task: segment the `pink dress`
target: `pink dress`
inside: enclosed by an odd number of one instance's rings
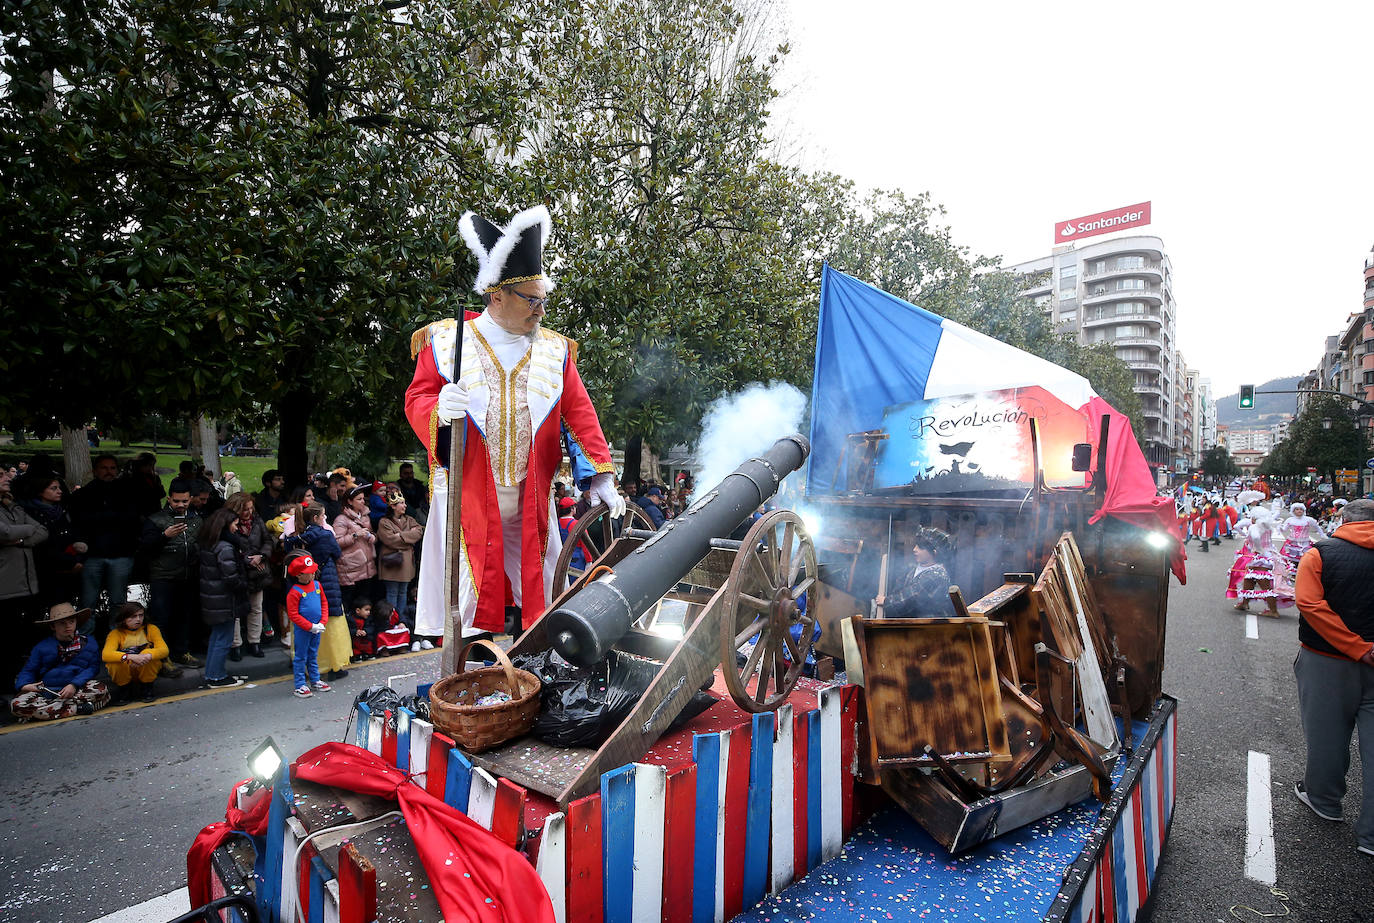
[[[1319,527],[1318,521],[1305,515],[1301,517],[1291,517],[1284,522],[1282,528],[1287,538],[1282,547],[1281,554],[1295,569],[1300,558],[1310,547]]]
[[[1225,594],[1228,599],[1239,599],[1242,592],[1241,586],[1246,573],[1249,569],[1249,564],[1254,554],[1247,537],[1236,553],[1234,561],[1230,569],[1227,589]]]

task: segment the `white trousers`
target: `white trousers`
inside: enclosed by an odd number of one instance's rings
[[[416,618],[416,635],[443,636],[446,607],[443,595],[444,556],[446,552],[447,512],[447,471],[437,466],[431,473],[433,488],[429,518],[426,524],[420,563]],[[520,574],[523,543],[522,528],[523,484],[513,487],[497,487],[503,546],[504,570],[511,583],[515,605],[523,605],[523,588]],[[463,553],[459,572],[454,576],[458,583],[458,596],[462,627],[467,634],[476,632],[473,626],[477,603],[470,563]],[[552,598],[554,571],[561,548],[561,539],[551,497],[549,503],[549,539],[543,566],[544,597],[540,607],[540,612]]]

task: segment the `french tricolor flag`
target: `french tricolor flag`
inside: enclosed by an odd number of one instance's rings
[[[1115,411],[1081,375],[911,304],[826,265],[823,269],[812,397],[811,455],[807,483],[808,494],[827,494],[843,490],[841,467],[848,435],[880,429],[890,408],[916,401],[1033,389],[1081,416],[1083,437],[1094,446],[1095,465],[1102,417],[1110,417],[1106,452],[1107,499],[1092,521],[1106,514],[1174,537],[1174,507],[1169,497],[1158,497],[1154,479],[1125,416]],[[1183,581],[1182,547],[1173,554],[1173,571]]]

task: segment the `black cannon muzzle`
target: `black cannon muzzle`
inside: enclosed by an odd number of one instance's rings
[[[547,617],[546,629],[553,648],[568,661],[584,667],[600,662],[648,608],[660,599],[710,552],[710,540],[729,536],[761,505],[775,495],[783,479],[801,466],[811,451],[808,440],[798,433],[778,440],[767,452],[744,463],[623,560],[614,572],[594,580]]]

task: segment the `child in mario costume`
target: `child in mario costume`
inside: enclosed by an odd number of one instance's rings
[[[288,575],[294,582],[286,597],[287,613],[294,626],[293,638],[294,644],[293,669],[295,695],[303,698],[313,696],[312,690],[329,691],[331,687],[320,678],[317,656],[321,637],[328,622],[328,605],[322,589],[315,577],[318,568],[311,555],[303,554],[292,559],[287,566]]]
[[[417,370],[406,394],[406,415],[429,452],[434,493],[423,542],[415,631],[420,637],[443,635],[451,601],[443,599],[444,556],[450,527],[446,515],[450,434],[455,423],[463,429],[461,520],[461,553],[454,555],[454,580],[463,629],[504,631],[507,599],[521,609],[523,627],[533,623],[551,599],[554,570],[561,548],[556,512],[550,502],[550,486],[566,451],[575,480],[593,503],[606,502],[613,517],[623,515],[624,502],[615,489],[610,451],[576,365],[576,343],[541,326],[551,282],[542,270],[542,246],[552,224],[546,208],[539,206],[516,214],[504,230],[469,211],[459,225],[479,264],[475,287],[487,308],[459,326],[453,319],[437,321],[417,332],[411,342]]]

